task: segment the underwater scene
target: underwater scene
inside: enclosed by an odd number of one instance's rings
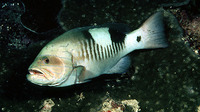
[[[200,0],[92,0],[1,0],[0,3],[0,94],[0,112],[200,112]]]

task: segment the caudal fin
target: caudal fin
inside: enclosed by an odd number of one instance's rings
[[[135,49],[143,49],[160,48],[164,48],[168,46],[167,41],[165,37],[164,29],[163,18],[163,12],[158,12],[154,14],[153,14],[150,18],[146,20],[140,28],[128,34],[127,35],[127,40],[129,44],[130,45]],[[133,43],[130,43],[131,42]]]

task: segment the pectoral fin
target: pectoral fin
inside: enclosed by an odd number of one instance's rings
[[[85,69],[84,68],[83,66],[79,66],[72,69],[74,70],[72,72],[66,80],[66,81],[59,85],[57,86],[59,87],[63,87],[72,85],[77,84],[79,84],[83,82],[83,80],[79,77],[83,77],[85,75],[83,74]]]
[[[117,73],[121,74],[126,72],[128,69],[131,63],[130,57],[128,56],[124,56],[126,57],[121,58],[116,65],[111,68],[110,70],[106,71],[105,70],[105,74],[112,74]]]

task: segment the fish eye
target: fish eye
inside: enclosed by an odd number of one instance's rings
[[[49,64],[50,61],[47,57],[43,57],[42,59],[45,64]]]

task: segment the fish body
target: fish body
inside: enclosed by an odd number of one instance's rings
[[[36,84],[41,85],[61,87],[73,85],[82,83],[86,82],[95,77],[97,77],[102,74],[106,74],[123,73],[127,70],[130,64],[130,60],[127,54],[135,50],[141,49],[164,48],[168,46],[165,37],[164,33],[163,20],[163,12],[157,12],[148,19],[141,27],[134,31],[130,31],[126,25],[120,24],[110,24],[97,26],[83,27],[70,30],[59,36],[50,42],[43,48],[29,68],[29,73],[31,73],[27,75],[28,80]]]

